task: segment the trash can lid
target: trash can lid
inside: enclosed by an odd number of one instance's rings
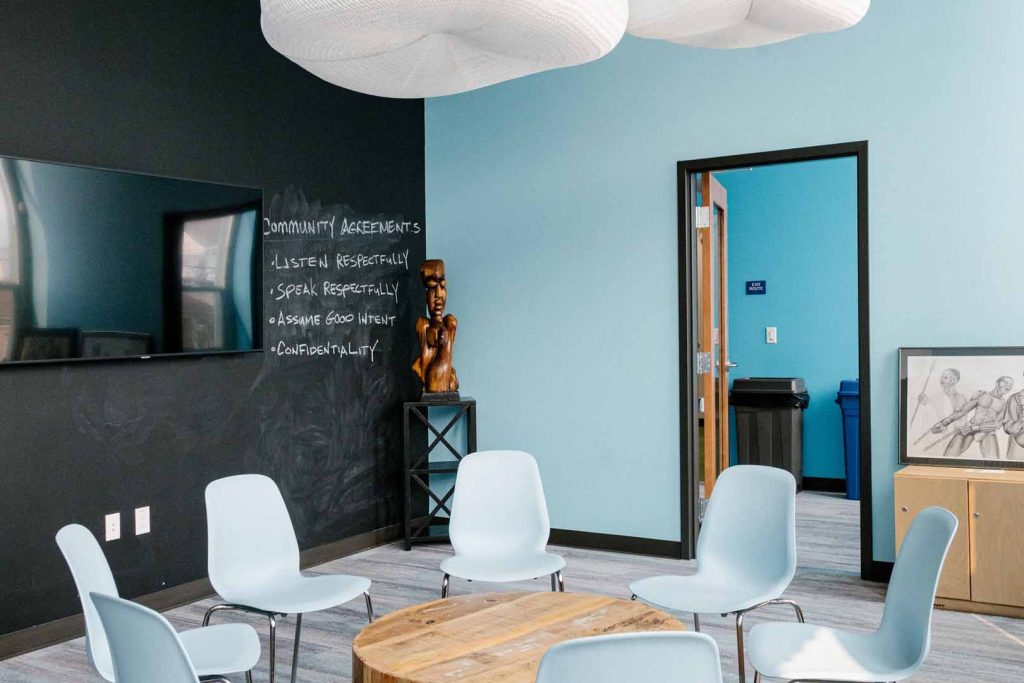
[[[840,388],[838,392],[840,396],[848,396],[859,395],[859,379],[845,379],[840,382]]]
[[[770,377],[748,377],[746,378],[736,378],[733,382],[732,391],[743,393],[779,393],[794,394],[806,392],[806,387],[804,379],[799,377],[794,378]]]

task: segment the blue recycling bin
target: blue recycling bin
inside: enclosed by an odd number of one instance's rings
[[[851,500],[860,500],[860,424],[859,379],[848,379],[841,381],[836,401],[842,410],[846,479],[846,497]]]

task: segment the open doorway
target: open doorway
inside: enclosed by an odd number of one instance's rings
[[[802,415],[806,426],[794,436],[804,438],[804,461],[787,464],[807,490],[798,500],[800,523],[827,527],[832,519],[849,562],[865,579],[886,579],[886,567],[872,560],[871,522],[867,232],[867,143],[845,144],[679,162],[682,516],[684,548],[692,558],[704,500],[712,493],[717,476],[732,463],[750,462],[751,436],[736,430],[735,408],[730,408],[730,394],[735,377],[801,377],[806,385],[786,384],[794,394],[807,389],[811,403]],[[860,378],[859,473],[860,501],[846,500],[844,454],[842,413],[835,402],[840,380]]]

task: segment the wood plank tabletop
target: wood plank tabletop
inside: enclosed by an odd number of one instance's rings
[[[551,645],[568,640],[603,634],[648,631],[683,631],[687,628],[678,620],[648,605],[639,602],[582,593],[537,592],[470,594],[417,605],[394,612],[365,627],[353,641],[353,683],[436,683],[458,681],[477,683],[533,683],[541,657]]]

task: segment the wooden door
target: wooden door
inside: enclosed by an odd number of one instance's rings
[[[938,597],[965,600],[970,600],[972,594],[969,556],[968,501],[968,483],[966,479],[944,478],[933,478],[897,475],[894,480],[896,548],[898,552],[906,532],[917,513],[930,506],[940,506],[949,510],[957,517],[959,524],[945,561],[937,592]]]
[[[1024,606],[1024,485],[1018,483],[987,481],[970,481],[970,556],[972,583],[971,597],[974,601],[1001,605]]]
[[[704,499],[709,499],[718,476],[729,465],[729,370],[732,366],[728,353],[727,192],[711,173],[702,173],[700,184],[700,202],[697,208],[698,258],[698,351],[703,357],[703,363],[699,362],[699,380],[703,421],[700,433],[704,490]]]

